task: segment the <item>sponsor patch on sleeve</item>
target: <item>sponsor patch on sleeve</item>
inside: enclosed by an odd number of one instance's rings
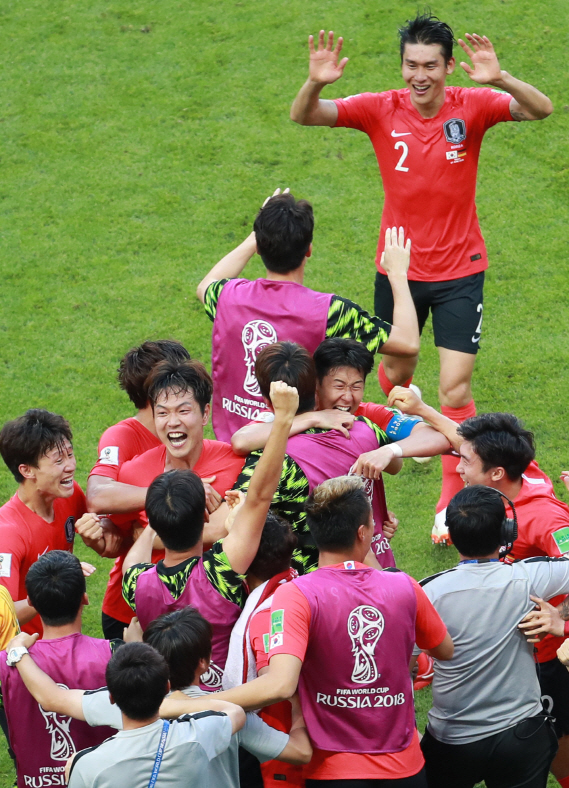
[[[569,552],[569,527],[564,527],[559,529],[552,534],[554,540],[558,548],[560,553],[564,554]]]
[[[269,653],[269,633],[265,633],[264,635],[263,633],[263,645],[265,653]]]
[[[271,628],[270,632],[271,636],[278,633],[282,633],[284,630],[284,609],[280,609],[271,612]]]
[[[12,554],[6,553],[0,553],[0,577],[11,577],[11,564]]]
[[[102,464],[119,466],[119,446],[109,446],[102,449],[100,454],[98,462]]]
[[[279,647],[283,645],[283,633],[281,632],[271,636],[270,640],[270,644],[269,648],[272,649]]]

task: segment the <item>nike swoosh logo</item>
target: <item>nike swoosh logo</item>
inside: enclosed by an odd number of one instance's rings
[[[397,137],[411,135],[412,133],[410,132],[398,133],[392,130],[391,135],[393,137]]]

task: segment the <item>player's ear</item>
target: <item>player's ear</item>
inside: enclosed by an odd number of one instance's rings
[[[455,69],[456,63],[455,57],[451,57],[446,65],[446,74],[449,75],[453,73]]]
[[[34,466],[26,464],[22,464],[18,466],[19,473],[26,479],[34,479],[36,470],[38,470]]]
[[[498,482],[504,479],[506,475],[504,467],[497,467],[491,470],[491,478],[493,482]]]
[[[311,242],[308,249],[306,254],[305,257],[308,258],[312,256],[313,245],[312,242]]]
[[[203,426],[206,426],[209,421],[211,408],[209,403],[205,405],[202,421]]]

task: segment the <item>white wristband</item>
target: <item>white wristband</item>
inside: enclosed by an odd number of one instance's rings
[[[394,457],[402,457],[403,453],[402,449],[399,444],[395,443],[391,443],[390,447],[393,453]]]

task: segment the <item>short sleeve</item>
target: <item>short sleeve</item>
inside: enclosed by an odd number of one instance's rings
[[[245,726],[239,733],[240,745],[257,758],[262,764],[266,761],[275,759],[279,756],[286,746],[289,739],[288,735],[271,727],[265,722],[255,713],[247,713]]]
[[[220,541],[214,544],[203,556],[203,563],[207,578],[214,588],[226,599],[236,604],[241,608],[244,606],[247,596],[244,584],[245,576],[237,573],[232,569],[228,558],[223,549],[223,543]]]
[[[379,404],[368,402],[364,403],[361,403],[356,414],[364,416],[385,432],[387,426],[393,418],[397,411]]]
[[[365,93],[350,96],[343,99],[335,99],[334,101],[338,110],[338,117],[334,127],[342,127],[351,128],[366,132],[378,111],[381,112],[382,94]]]
[[[221,712],[205,711],[182,718],[181,722],[189,717],[194,723],[195,740],[202,746],[209,760],[211,760],[219,755],[226,750],[231,741],[232,733],[232,724],[230,719],[226,714]]]
[[[275,654],[285,654],[294,656],[303,661],[305,656],[308,640],[311,616],[310,607],[306,598],[293,582],[289,582],[278,588],[274,595],[271,607],[271,622],[269,646],[269,661]]]
[[[139,576],[144,572],[152,568],[154,564],[150,563],[141,563],[133,566],[128,569],[125,574],[122,581],[122,594],[125,601],[134,612],[136,608],[135,601],[136,584]]]
[[[207,289],[204,298],[204,308],[208,317],[213,321],[216,315],[217,306],[222,289],[229,280],[230,279],[222,279],[211,282]]]
[[[334,337],[351,338],[363,344],[371,353],[377,353],[388,339],[392,326],[380,318],[372,315],[350,300],[334,295],[331,300],[329,308],[326,332],[326,337]]]
[[[484,125],[484,130],[491,127],[499,122],[512,121],[514,120],[511,114],[510,105],[512,98],[510,94],[491,88],[469,88],[469,98],[474,105],[473,110],[476,114],[476,118],[480,118]]]
[[[118,730],[122,730],[123,726],[122,721],[122,715],[117,705],[111,703],[109,693],[106,687],[97,690],[84,692],[82,700],[82,708],[85,719],[88,724],[93,727],[100,726],[107,726],[112,727]]]
[[[441,644],[447,633],[447,628],[423,589],[416,580],[410,578],[415,592],[417,601],[416,622],[416,630],[415,637],[417,645],[420,649],[427,650],[435,648]]]
[[[551,599],[561,594],[565,594],[569,593],[569,557],[561,558],[538,557],[531,559],[527,559],[522,562],[530,575],[532,584],[532,594],[545,599]]]

